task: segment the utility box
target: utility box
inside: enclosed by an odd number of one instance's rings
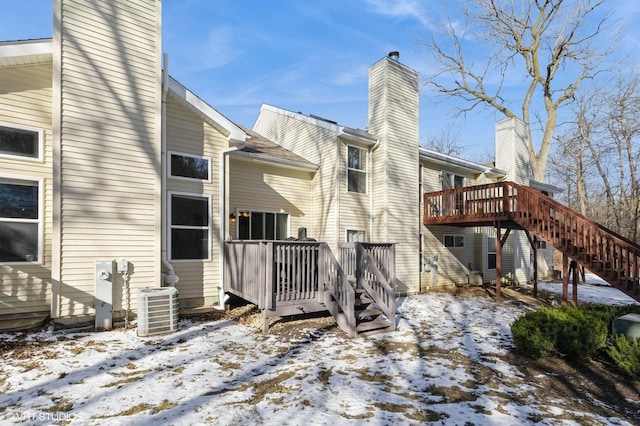
[[[108,261],[96,261],[95,270],[95,299],[94,303],[95,311],[95,327],[96,331],[104,331],[112,329],[113,295],[114,263],[111,259]]]
[[[632,313],[613,319],[612,330],[612,335],[618,335],[620,334],[625,336],[629,339],[640,339],[640,314],[635,314]]]

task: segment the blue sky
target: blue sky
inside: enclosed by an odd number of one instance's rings
[[[170,74],[231,120],[249,127],[253,125],[261,104],[265,103],[292,110],[325,117],[350,127],[365,128],[367,124],[367,90],[368,68],[393,50],[400,51],[400,61],[427,77],[432,71],[432,59],[421,41],[432,37],[446,17],[457,19],[465,0],[278,0],[274,1],[224,0],[163,0],[163,51],[169,55]],[[504,117],[490,110],[480,110],[455,119],[456,103],[436,98],[425,90],[421,98],[420,121],[420,142],[453,128],[465,148],[461,156],[474,160],[486,159],[493,151],[494,122]],[[2,0],[3,11],[0,15],[0,40],[9,40],[48,37],[52,35],[52,0]],[[636,51],[640,11],[640,3],[635,0],[609,0],[610,6],[615,6],[613,20],[625,34],[616,48],[620,53]]]

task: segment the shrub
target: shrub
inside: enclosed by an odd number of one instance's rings
[[[607,334],[607,324],[600,319],[574,306],[555,308],[543,308],[526,314],[515,321],[511,327],[514,343],[518,351],[527,356],[535,359],[556,353],[570,358],[583,359],[593,356],[597,350],[605,346]]]
[[[623,335],[612,336],[611,343],[607,348],[606,351],[608,355],[621,371],[626,374],[635,379],[640,379],[640,339],[629,339]]]

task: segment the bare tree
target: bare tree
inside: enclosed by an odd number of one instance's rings
[[[460,132],[452,126],[448,125],[437,134],[429,137],[423,146],[428,149],[448,155],[459,156],[466,147],[460,144]]]
[[[631,240],[638,241],[640,234],[640,176],[638,176],[638,163],[640,159],[640,77],[636,74],[622,76],[607,87],[582,96],[577,97],[572,109],[575,119],[568,123],[565,132],[557,139],[556,154],[549,162],[551,175],[567,189],[567,203],[577,202],[580,211]]]
[[[609,13],[602,10],[603,0],[472,0],[470,8],[465,11],[466,27],[449,20],[443,39],[430,41],[429,46],[440,66],[437,72],[426,82],[444,96],[462,98],[468,106],[460,108],[461,115],[480,105],[494,108],[507,117],[517,117],[529,126],[528,147],[533,178],[543,182],[560,108],[573,99],[581,84],[601,72],[609,51],[595,45],[599,35],[605,32]],[[512,80],[517,76],[524,76],[522,93],[516,95],[511,90],[507,95],[505,87],[514,87]],[[540,128],[542,135],[538,150],[532,136],[532,127]],[[478,57],[478,51],[482,52],[479,62],[470,59]],[[475,57],[466,49],[475,49]]]

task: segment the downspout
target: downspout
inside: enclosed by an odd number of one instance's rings
[[[229,216],[228,211],[226,187],[228,182],[226,168],[227,156],[231,153],[243,149],[246,145],[246,141],[242,141],[242,143],[234,147],[223,149],[220,153],[220,161],[219,192],[220,196],[219,209],[220,213],[219,240],[219,277],[218,298],[218,305],[213,305],[214,309],[224,310],[225,304],[230,296],[225,294],[224,275],[224,243],[227,236],[227,221]]]
[[[369,185],[370,189],[369,200],[370,204],[369,209],[369,240],[373,242],[373,233],[374,225],[373,221],[374,216],[373,211],[374,206],[373,193],[373,184],[374,180],[373,165],[373,152],[380,146],[381,140],[379,137],[374,146],[372,146],[369,150],[368,158],[370,175],[370,183]]]
[[[173,286],[180,280],[175,273],[172,265],[169,261],[167,255],[168,235],[169,230],[167,208],[167,152],[166,129],[166,103],[169,84],[168,63],[168,56],[165,52],[163,56],[162,83],[161,108],[161,219],[161,226],[162,230],[161,243],[161,260],[163,265],[167,271],[163,278],[164,285],[169,286]]]

